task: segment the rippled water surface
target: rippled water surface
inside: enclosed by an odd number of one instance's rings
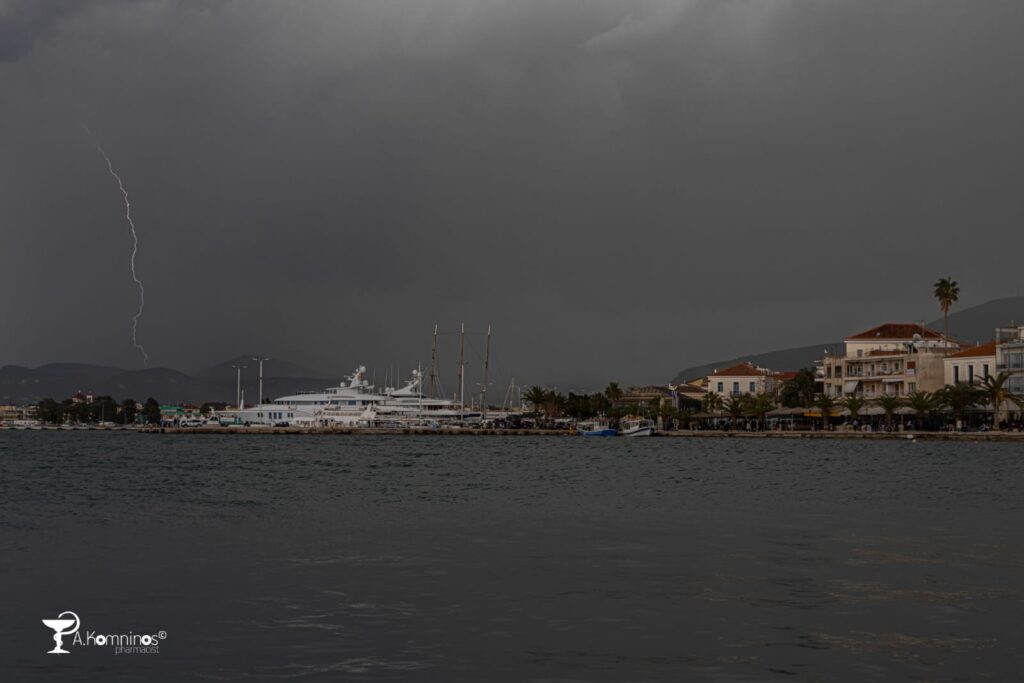
[[[1021,445],[763,440],[162,435],[0,432],[0,681],[245,681],[250,680],[351,681],[913,681],[1020,680],[1024,660],[1024,450]],[[39,620],[74,610],[85,632],[167,632],[157,654],[113,654],[112,647],[71,647],[68,655],[48,655],[54,636]]]

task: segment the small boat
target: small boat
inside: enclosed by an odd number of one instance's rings
[[[638,418],[631,417],[623,419],[620,423],[620,435],[629,437],[652,436],[655,429],[655,423],[651,420],[644,418]]]
[[[619,431],[605,422],[593,420],[578,423],[576,428],[578,433],[583,436],[617,436]]]

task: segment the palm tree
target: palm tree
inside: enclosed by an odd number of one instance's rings
[[[948,356],[948,345],[949,335],[948,316],[951,306],[958,301],[959,291],[958,283],[949,277],[945,277],[938,280],[934,285],[934,295],[938,301],[944,317],[944,323],[945,347]]]
[[[914,391],[907,395],[907,403],[915,414],[915,425],[919,430],[924,424],[925,418],[936,408],[939,403],[937,396],[931,392],[925,391]]]
[[[722,397],[718,394],[710,391],[702,400],[704,412],[713,413],[721,410],[723,402]]]
[[[862,397],[850,395],[840,400],[840,405],[850,412],[851,421],[857,421],[866,403]]]
[[[729,396],[724,402],[723,405],[726,413],[730,415],[731,419],[731,427],[735,431],[737,421],[747,410],[747,397],[742,395]]]
[[[962,421],[964,412],[984,397],[983,393],[973,385],[965,383],[958,383],[947,385],[936,394],[941,404],[951,409],[957,421]]]
[[[604,392],[609,401],[615,401],[622,398],[623,393],[617,382],[610,382],[607,386]]]
[[[758,420],[759,427],[763,429],[766,422],[766,413],[775,408],[775,401],[773,395],[766,393],[761,393],[752,398],[749,403],[749,409],[755,415]]]
[[[596,392],[589,397],[591,407],[596,414],[604,414],[607,410],[609,406],[609,401],[606,395],[602,392]]]
[[[546,399],[544,403],[545,411],[549,417],[558,417],[563,414],[567,405],[567,398],[562,394],[554,390],[549,390],[546,395]]]
[[[823,428],[827,430],[829,426],[829,421],[832,413],[835,409],[837,405],[837,401],[830,395],[823,393],[818,395],[814,401],[814,406],[821,410]]]
[[[893,394],[883,394],[874,400],[875,404],[883,409],[885,416],[886,429],[891,431],[893,415],[897,409],[903,405],[903,400],[899,397]]]
[[[1010,374],[1003,371],[994,376],[988,376],[984,378],[978,388],[987,403],[992,405],[994,413],[993,418],[993,428],[997,430],[999,429],[1002,406],[1007,401],[1014,401],[1014,395],[1005,384]]]
[[[668,429],[668,427],[672,421],[677,421],[680,417],[680,411],[669,403],[663,403],[658,409],[657,415],[661,418],[664,429]]]
[[[524,396],[525,400],[530,403],[535,414],[539,414],[543,408],[548,398],[548,391],[542,387],[534,385],[528,390]]]

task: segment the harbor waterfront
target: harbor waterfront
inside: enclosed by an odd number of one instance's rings
[[[93,426],[71,427],[0,428],[0,432],[8,431],[57,432],[98,432],[185,435],[247,435],[251,436],[284,435],[392,436],[457,437],[579,437],[578,432],[550,429],[439,428],[329,427],[275,427],[256,425],[252,426],[154,427],[99,427]],[[727,439],[824,439],[853,440],[930,440],[960,442],[1024,442],[1024,432],[1015,431],[943,432],[912,431],[894,432],[836,431],[784,431],[675,430],[655,432],[649,436],[663,438]]]
[[[1024,1],[470,0],[305,1],[0,0],[0,271],[4,276],[0,354],[0,683],[1024,683],[1024,202],[1019,184],[1024,124]]]
[[[178,434],[174,438],[114,431],[50,432],[0,432],[0,583],[4,588],[5,619],[0,624],[0,681],[26,681],[304,681],[767,681],[1016,680],[1024,667],[1022,614],[1024,460],[1018,444],[864,440],[493,438],[362,435],[340,438]],[[94,647],[46,660],[53,636],[39,621],[72,609],[86,629],[160,627],[168,632],[158,655],[117,656]]]

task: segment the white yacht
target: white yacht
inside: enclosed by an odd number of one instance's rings
[[[234,411],[223,411],[220,416],[221,423],[249,425],[294,426],[326,426],[337,425],[366,427],[379,426],[412,426],[438,424],[480,419],[480,411],[465,410],[456,401],[428,397],[422,391],[422,374],[415,369],[411,379],[399,389],[388,388],[379,393],[365,378],[366,366],[359,366],[340,386],[328,388],[321,392],[305,392],[276,398],[271,402]]]

